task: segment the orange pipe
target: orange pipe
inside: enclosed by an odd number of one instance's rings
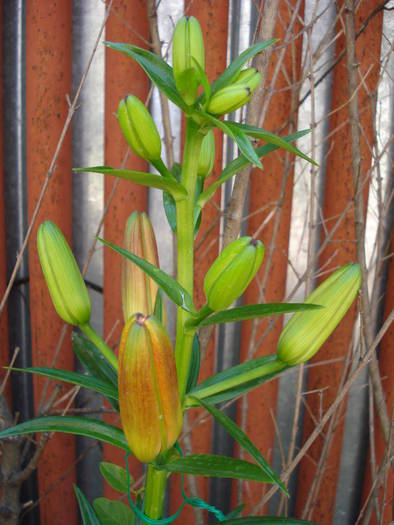
[[[120,99],[131,92],[145,102],[149,88],[149,79],[136,62],[115,50],[106,49],[105,106],[105,164],[116,167],[121,166],[128,149],[115,116]],[[138,0],[115,0],[106,27],[106,40],[133,44],[145,48],[149,39],[149,30],[145,2]],[[120,284],[121,257],[110,249],[104,249],[104,333],[106,338],[111,333],[108,343],[112,346],[117,346],[123,324],[123,315],[121,307]],[[120,182],[104,223],[105,239],[122,246],[125,222],[133,210],[147,211],[147,189],[125,181]],[[103,459],[124,466],[124,453],[108,445],[103,445]],[[134,170],[147,171],[147,165],[145,161],[131,153],[126,167]],[[116,181],[108,176],[105,180],[105,202],[107,202]],[[130,468],[135,480],[142,472],[140,464],[135,460],[130,460]],[[104,483],[104,496],[117,498],[118,494]],[[105,418],[115,424],[119,424],[119,416]]]
[[[71,40],[72,4],[71,0],[49,4],[38,0],[26,2],[26,140],[28,197],[28,212],[31,217],[53,156],[68,112],[66,95],[71,93]],[[71,134],[67,133],[56,167],[34,228],[29,246],[32,359],[34,366],[51,366],[63,324],[53,307],[39,263],[36,247],[36,233],[38,225],[47,218],[57,223],[71,242]],[[46,446],[38,468],[39,492],[43,499],[40,505],[41,524],[73,525],[77,523],[77,509],[73,486],[75,482],[75,437],[60,434],[54,436]],[[56,367],[73,370],[74,360],[69,331],[57,358]],[[34,376],[35,405],[37,409],[46,380]]]
[[[328,152],[323,214],[328,232],[354,195],[351,156],[350,129],[348,121],[349,113],[346,104],[348,98],[346,64],[344,58],[335,68],[332,92],[331,111],[335,111],[330,120],[330,140]],[[318,421],[320,412],[326,410],[334,400],[337,394],[343,370],[343,362],[337,362],[327,365],[310,368],[307,391],[317,390],[328,387],[321,396],[317,393],[306,396],[307,409],[304,425],[304,440],[308,437],[315,427],[313,420]],[[313,513],[307,518],[322,525],[331,524],[335,505],[335,500],[341,455],[344,421],[343,416],[335,429],[320,488],[317,495]],[[356,42],[356,47],[360,73],[363,77],[372,65],[372,70],[365,80],[369,92],[375,92],[378,80],[382,17],[380,13],[371,20],[369,25]],[[354,212],[352,208],[342,222],[320,259],[319,264],[327,269],[352,261],[357,260],[355,243],[354,222]],[[351,340],[354,323],[355,306],[353,307],[331,337],[311,362],[316,363],[321,360],[346,358]],[[296,515],[301,516],[315,476],[316,465],[321,453],[323,438],[319,437],[308,452],[308,456],[300,464],[297,495]],[[373,115],[371,111],[371,100],[363,87],[357,92],[361,116],[361,133],[363,169],[364,178],[371,164],[371,155],[369,147],[373,144]],[[368,0],[361,3],[356,16],[356,31],[367,17],[380,3],[376,0]],[[337,55],[345,46],[345,38],[343,34],[336,41],[336,51]],[[364,204],[366,205],[368,184],[365,185]],[[338,23],[337,32],[343,30],[343,25]]]
[[[198,2],[190,2],[185,5],[185,14],[196,16],[201,26],[204,38],[206,62],[206,72],[211,83],[226,68],[227,36],[227,22],[228,4],[227,0],[218,3],[202,0]],[[198,248],[195,254],[195,303],[199,309],[205,302],[205,297],[203,291],[203,280],[208,269],[218,254],[219,238],[219,225],[218,208],[220,204],[220,191],[218,191],[212,201],[206,205],[203,211],[201,226],[195,243]],[[205,422],[197,425],[191,433],[191,439],[193,453],[209,453],[211,448],[212,421],[209,417]],[[212,336],[201,365],[199,379],[200,381],[214,373],[215,351],[214,336]],[[205,183],[206,187],[213,179],[218,177],[222,168],[222,137],[220,133],[215,133],[216,156],[213,173]],[[209,499],[209,478],[196,477],[199,496],[205,500]],[[179,489],[179,482],[174,482],[171,494],[171,509],[175,511],[179,506],[182,500]],[[184,523],[194,523],[194,511],[190,506],[186,506],[182,513],[182,519]],[[193,425],[202,412],[198,410],[189,411],[189,425]],[[207,515],[203,518],[207,522]]]
[[[272,462],[275,435],[271,412],[276,412],[278,381],[273,381],[249,393],[245,399],[238,403],[238,424],[242,421],[241,412],[246,406],[245,430],[252,441],[260,449],[267,461]],[[275,152],[262,159],[263,171],[257,169],[253,170],[250,182],[249,214],[253,214],[248,221],[248,234],[253,235],[272,211],[273,205],[279,199],[285,156],[283,152]],[[272,256],[272,260],[266,287],[264,302],[281,302],[285,295],[287,261],[293,182],[293,167],[291,167],[286,181],[285,194],[282,207],[278,210],[281,214],[279,226]],[[296,115],[290,115],[291,103],[289,84],[298,80],[301,58],[302,38],[298,37],[287,49],[283,60],[282,71],[286,70],[287,76],[282,73],[278,76],[264,123],[264,129],[276,132],[288,123],[289,117],[296,122]],[[277,340],[282,327],[282,322],[277,322],[273,330],[265,336],[263,340],[256,344],[269,325],[269,320],[260,320],[253,342],[251,337],[253,322],[242,323],[240,362],[259,356],[274,353]],[[246,504],[245,515],[260,501],[266,490],[266,485],[255,483],[239,483],[233,482],[233,506],[239,504],[238,496]],[[291,19],[292,15],[286,2],[280,2],[278,20],[274,35],[283,41],[287,27]],[[273,233],[274,217],[257,237],[263,241],[266,251],[265,260],[257,276],[262,279]],[[244,298],[244,304],[262,302],[256,280],[247,289]],[[266,85],[270,86],[278,54],[274,52],[271,61]],[[298,21],[291,33],[296,34],[302,29]],[[281,132],[284,134],[290,132],[287,127]],[[303,16],[303,5],[298,15]],[[251,343],[255,349],[250,349]]]

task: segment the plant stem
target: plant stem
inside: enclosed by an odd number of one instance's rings
[[[188,192],[188,198],[176,203],[177,221],[178,259],[178,281],[193,298],[194,256],[194,199],[200,150],[203,138],[203,134],[199,131],[199,127],[190,117],[186,122],[186,133],[181,176],[181,182]],[[185,323],[190,317],[189,313],[178,306],[177,313],[176,346],[175,353],[178,377],[178,384],[181,400],[184,398],[190,366],[193,337],[193,332],[185,331]]]
[[[87,324],[78,326],[109,362],[113,366],[116,371],[118,371],[118,360],[116,356],[110,347],[106,344],[88,322]]]
[[[153,465],[149,464],[147,470],[145,489],[144,509],[144,513],[152,519],[159,519],[162,517],[164,502],[165,491],[167,476],[167,472],[163,470],[157,470]]]

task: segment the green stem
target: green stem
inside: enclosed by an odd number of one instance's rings
[[[116,371],[118,371],[118,360],[116,356],[110,347],[106,344],[88,322],[87,324],[78,326],[109,362],[113,366]]]
[[[152,519],[160,519],[162,516],[164,503],[165,491],[167,476],[167,472],[163,470],[157,470],[153,465],[149,464],[147,470],[145,486],[144,513]]]
[[[265,364],[256,368],[205,387],[198,390],[193,393],[193,397],[203,399],[236,387],[256,379],[279,372],[288,366],[277,358],[276,360]],[[186,402],[186,407],[196,406],[196,403],[191,399]]]
[[[198,164],[203,134],[199,132],[199,127],[190,117],[186,122],[186,134],[182,165],[181,182],[188,192],[188,198],[176,203],[178,254],[178,281],[193,298],[194,260],[194,199]],[[185,393],[189,371],[192,351],[193,333],[185,331],[185,323],[190,317],[189,313],[178,306],[177,311],[176,345],[175,354],[178,377],[178,384],[181,400],[183,400]]]

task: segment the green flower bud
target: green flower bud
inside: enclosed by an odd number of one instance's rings
[[[203,36],[199,22],[194,16],[181,18],[176,25],[173,36],[173,72],[176,86],[180,94],[187,105],[193,105],[196,99],[198,87],[200,83],[200,73],[195,63],[195,60],[204,71],[205,67],[205,60]]]
[[[197,171],[198,175],[204,179],[209,176],[212,171],[214,163],[215,157],[215,142],[213,130],[210,130],[203,139],[201,147],[200,152],[198,167]]]
[[[249,87],[252,93],[253,93],[260,83],[262,78],[262,74],[255,69],[255,68],[251,67],[240,71],[235,79],[232,84],[241,84],[245,85]]]
[[[89,294],[78,266],[70,248],[60,229],[52,221],[47,221],[40,225],[37,235],[37,247],[41,265],[52,300],[55,308],[60,317],[66,322],[73,325],[84,325],[89,322],[91,311],[91,304]]]
[[[320,305],[325,308],[299,312],[294,314],[284,328],[280,336],[277,347],[277,353],[279,360],[290,366],[302,363],[310,359],[320,348],[337,326],[352,304],[361,286],[361,272],[359,264],[347,264],[334,272],[307,297],[304,303]]]
[[[264,255],[264,247],[261,241],[252,239],[252,237],[244,236],[232,242],[224,249],[211,266],[206,275],[204,281],[204,292],[207,298],[208,306],[215,311],[220,311],[230,306],[237,298],[241,296],[256,274],[262,262]]]
[[[227,86],[221,89],[213,95],[209,102],[207,109],[208,112],[217,115],[223,115],[232,112],[241,107],[249,101],[252,93],[249,87],[245,84],[236,84],[234,85]]]
[[[146,317],[141,314],[135,314],[123,328],[119,351],[119,363],[118,384],[120,413],[123,429],[130,448],[137,458],[143,462],[150,462],[173,446],[182,428],[182,413],[177,382],[177,375],[173,350],[171,342],[165,329],[155,317]]]
[[[161,139],[155,124],[149,112],[143,103],[136,97],[136,96],[130,95],[120,101],[118,108],[118,120],[123,133],[131,149],[139,156],[148,161],[161,159]]]
[[[124,257],[122,260],[121,283],[122,306],[125,321],[127,322],[131,316],[138,312],[147,315],[152,315],[154,312],[158,289],[158,285],[142,270],[129,260]],[[159,266],[158,252],[154,230],[147,214],[136,211],[129,216],[126,225],[124,239],[124,248],[134,254],[146,260],[157,267]],[[166,315],[164,301],[162,302],[162,317],[164,326]]]

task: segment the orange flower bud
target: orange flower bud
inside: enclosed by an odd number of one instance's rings
[[[177,383],[177,375],[173,350],[171,342],[165,329],[155,317],[135,314],[124,327],[121,340],[119,354],[119,371],[118,380],[120,412],[123,429],[130,448],[137,458],[143,462],[150,462],[173,446],[182,428],[182,413]]]

